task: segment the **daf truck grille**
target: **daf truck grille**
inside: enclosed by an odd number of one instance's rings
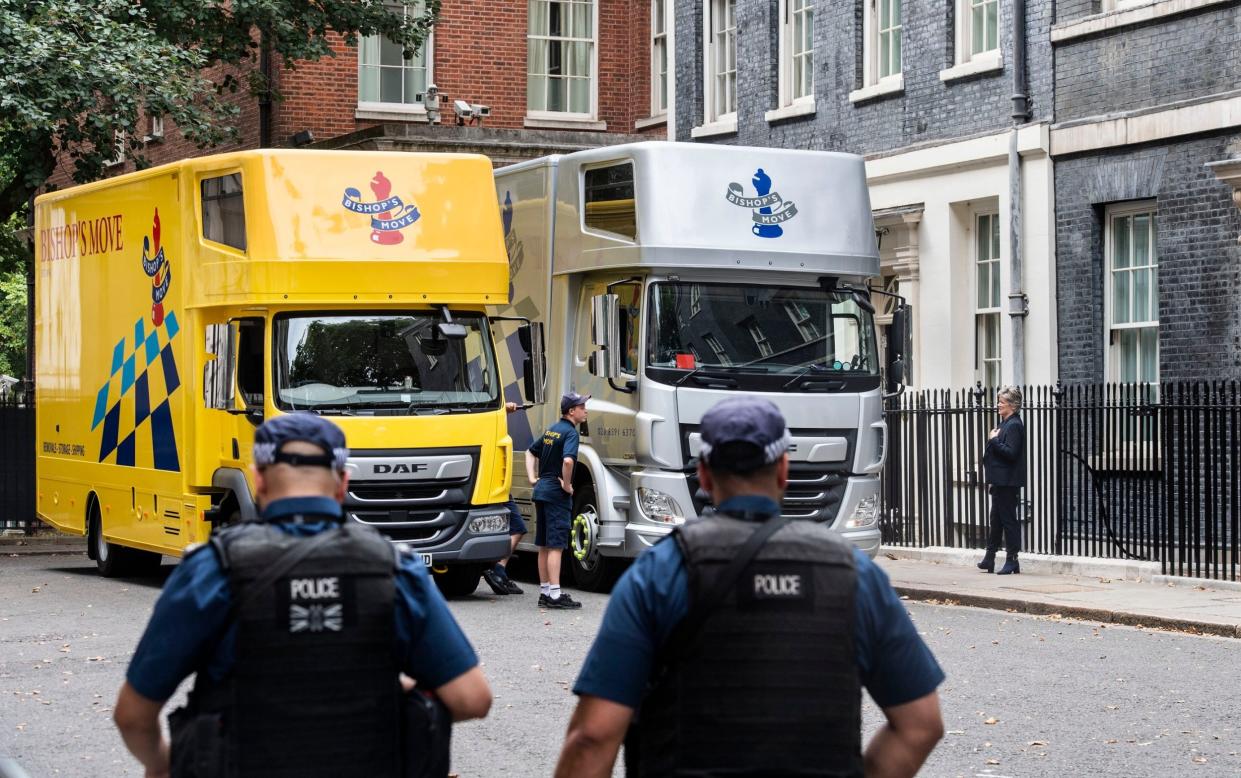
[[[836,519],[847,485],[847,474],[838,469],[811,464],[790,463],[788,486],[781,507],[782,515],[795,519],[808,520],[832,524]],[[696,472],[688,477],[688,485],[691,492],[696,513],[700,516],[710,503],[707,495],[702,491]]]
[[[412,543],[415,547],[437,545],[451,538],[467,519],[477,469],[478,449],[468,449],[417,456],[417,452],[353,452],[350,461],[353,470],[344,502],[344,510],[349,519],[373,526],[392,540]],[[403,476],[402,470],[413,474]]]

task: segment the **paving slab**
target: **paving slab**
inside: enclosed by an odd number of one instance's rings
[[[1085,576],[1049,571],[1064,567],[1046,567],[1029,572],[1023,559],[1023,573],[1003,577],[949,562],[902,557],[882,551],[875,560],[887,573],[898,592],[911,599],[930,600],[1041,615],[1055,615],[1095,621],[1241,638],[1241,593],[1209,588],[1197,581],[1163,583],[1110,577],[1106,575]]]

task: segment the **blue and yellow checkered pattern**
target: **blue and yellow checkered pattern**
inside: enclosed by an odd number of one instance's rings
[[[127,349],[125,337],[117,342],[112,352],[111,375],[98,391],[91,427],[92,431],[102,426],[98,461],[131,467],[138,466],[137,438],[145,423],[150,435],[151,462],[140,463],[158,470],[180,471],[170,400],[181,384],[171,343],[179,331],[176,315],[169,310],[162,324],[147,332],[145,317],[135,321],[133,347]]]

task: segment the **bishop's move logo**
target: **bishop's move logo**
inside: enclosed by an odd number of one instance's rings
[[[398,196],[391,196],[392,184],[382,172],[378,170],[370,182],[370,189],[377,200],[369,202],[363,201],[361,192],[356,188],[350,187],[345,189],[341,205],[352,212],[369,216],[372,229],[371,242],[381,245],[398,245],[404,240],[400,231],[416,222],[420,217],[420,213],[416,205],[406,203]]]
[[[762,168],[758,168],[751,181],[758,197],[746,197],[744,187],[741,183],[729,183],[726,195],[727,201],[737,206],[751,210],[751,230],[754,235],[763,238],[777,238],[783,235],[783,229],[780,225],[797,215],[796,205],[791,201],[784,200],[778,192],[772,192],[772,181]]]

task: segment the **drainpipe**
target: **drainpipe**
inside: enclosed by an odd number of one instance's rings
[[[25,401],[28,405],[33,402],[35,371],[35,261],[34,257],[35,249],[35,198],[32,194],[28,202],[27,226],[28,244],[30,255],[30,261],[27,266],[26,279],[27,328],[26,333],[26,354]]]
[[[1026,0],[1012,0],[1013,13],[1012,74],[1013,78],[1012,115],[1008,161],[1010,191],[1009,195],[1010,213],[1010,274],[1009,313],[1011,321],[1012,345],[1012,383],[1019,386],[1025,385],[1025,318],[1028,313],[1028,300],[1023,289],[1022,194],[1022,177],[1021,162],[1018,150],[1018,130],[1029,118],[1026,65]]]
[[[263,91],[259,98],[259,148],[268,148],[272,146],[272,129],[271,125],[272,103],[272,76],[271,47],[268,32],[261,33],[260,69],[264,80],[264,86]]]

